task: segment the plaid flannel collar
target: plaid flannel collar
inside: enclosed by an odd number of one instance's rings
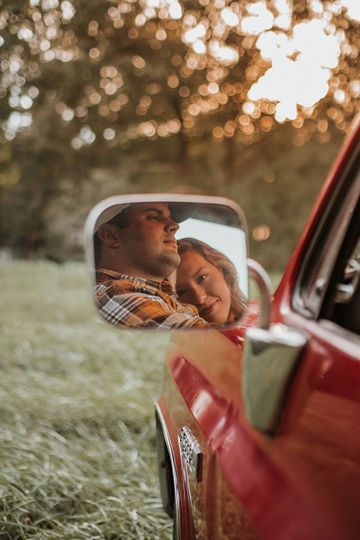
[[[169,295],[176,295],[174,290],[168,279],[165,279],[161,281],[150,280],[143,278],[135,276],[131,276],[108,269],[104,268],[96,269],[96,279],[97,283],[110,279],[115,280],[125,280],[128,282],[133,284],[135,288],[148,287],[152,287]]]

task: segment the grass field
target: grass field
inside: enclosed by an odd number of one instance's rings
[[[159,392],[162,369],[162,357],[167,338],[161,335],[120,332],[107,326],[97,318],[90,298],[88,278],[85,267],[80,264],[55,265],[50,262],[1,262],[2,298],[0,306],[1,341],[0,346],[0,419],[0,539],[130,539],[134,538],[159,539],[171,538],[171,523],[161,509],[157,480],[153,412],[153,404]]]
[[[1,340],[0,347],[0,540],[31,539],[165,539],[171,537],[171,523],[161,509],[157,480],[153,412],[153,404],[160,390],[163,355],[168,339],[167,335],[121,332],[108,326],[98,319],[90,297],[89,278],[84,265],[72,263],[60,266],[49,262],[1,262],[2,298],[0,305]]]

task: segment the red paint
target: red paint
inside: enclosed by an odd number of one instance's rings
[[[167,413],[166,419],[178,465],[180,460],[176,437],[183,425],[190,427],[204,454],[204,481],[190,486],[190,496],[186,497],[186,489],[182,487],[181,502],[184,506],[181,528],[182,538],[187,539],[191,514],[196,515],[195,530],[207,538],[220,538],[226,520],[232,520],[236,528],[233,538],[262,538],[268,540],[357,540],[360,535],[360,360],[359,337],[340,336],[329,327],[300,314],[293,306],[293,298],[299,270],[309,248],[312,236],[360,136],[360,124],[335,163],[286,270],[273,302],[272,322],[279,322],[307,333],[308,341],[291,384],[277,435],[271,438],[257,432],[245,418],[241,393],[241,361],[243,341],[247,327],[257,324],[258,315],[253,309],[239,327],[224,332],[224,337],[211,335],[206,339],[187,333],[177,338],[175,347],[169,352],[161,402]],[[238,505],[237,512],[228,513],[219,497],[224,495],[224,488]],[[209,498],[207,478],[211,479],[213,498]],[[181,471],[178,482],[186,482]]]

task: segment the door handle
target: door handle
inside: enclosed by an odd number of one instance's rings
[[[243,375],[242,379],[245,413],[250,423],[258,430],[269,435],[274,435],[277,430],[290,382],[301,352],[304,348],[308,338],[302,333],[281,324],[274,324],[268,329],[256,328],[249,328],[245,335],[245,339],[243,363]]]

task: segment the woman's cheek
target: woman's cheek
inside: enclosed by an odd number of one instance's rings
[[[203,281],[202,285],[205,292],[208,296],[216,296],[216,280],[214,280],[211,276],[207,276],[207,278]],[[215,286],[214,284],[215,281]]]

